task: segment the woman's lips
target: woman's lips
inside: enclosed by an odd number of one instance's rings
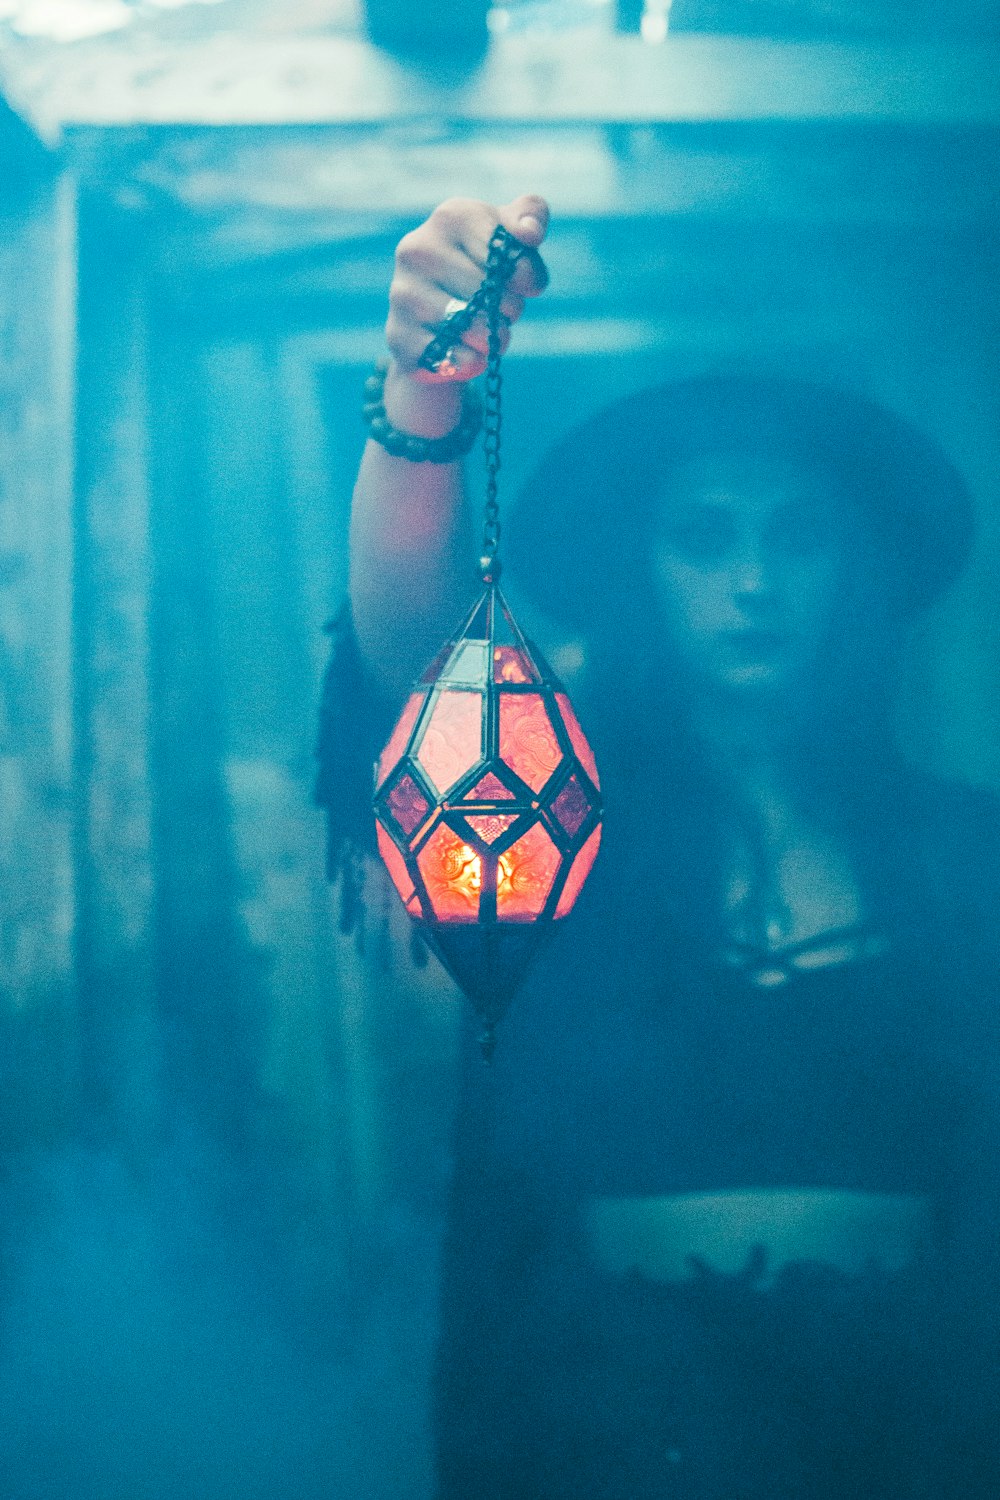
[[[725,647],[737,658],[744,661],[750,661],[772,658],[785,649],[789,641],[787,633],[775,630],[753,628],[731,632],[725,638]]]

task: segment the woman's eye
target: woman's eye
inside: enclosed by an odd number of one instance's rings
[[[666,541],[670,549],[685,559],[696,563],[714,562],[723,560],[734,544],[734,531],[731,521],[724,511],[706,510],[677,517],[667,526]]]

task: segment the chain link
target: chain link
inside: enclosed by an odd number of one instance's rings
[[[504,286],[526,248],[502,227],[498,226],[490,241],[482,291],[488,331],[487,367],[485,377],[484,425],[484,451],[486,467],[486,496],[481,565],[485,581],[495,579],[499,570],[498,559],[500,532],[498,493],[501,458],[501,405],[502,387],[501,364],[503,323],[501,309]]]

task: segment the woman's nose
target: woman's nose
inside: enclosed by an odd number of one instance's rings
[[[735,561],[735,571],[734,586],[736,594],[741,598],[755,600],[769,597],[773,593],[774,585],[773,570],[761,545],[749,544],[741,549]]]

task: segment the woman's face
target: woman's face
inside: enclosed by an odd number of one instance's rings
[[[696,685],[716,694],[765,699],[802,693],[809,685],[831,623],[843,568],[845,538],[829,482],[789,462],[735,455],[698,459],[676,470],[663,501],[653,555],[656,586],[675,651]]]

